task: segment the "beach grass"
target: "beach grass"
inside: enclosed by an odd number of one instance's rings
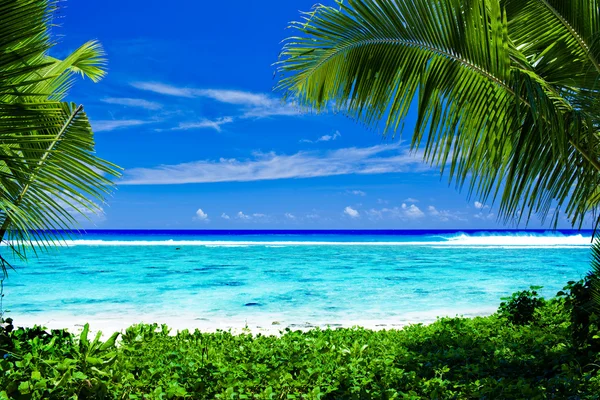
[[[523,291],[506,300],[494,315],[474,318],[441,318],[429,325],[412,325],[399,330],[374,331],[358,327],[350,329],[295,331],[286,328],[278,337],[221,331],[212,333],[184,330],[173,334],[166,325],[133,325],[121,335],[116,334],[104,341],[90,337],[87,326],[78,336],[59,330],[47,332],[40,328],[16,329],[2,334],[0,370],[0,398],[30,399],[63,398],[96,399],[214,399],[415,399],[518,398],[597,399],[600,395],[597,325],[594,314],[580,312],[580,307],[589,300],[589,281],[570,284],[559,296],[550,300],[541,300],[534,290]]]

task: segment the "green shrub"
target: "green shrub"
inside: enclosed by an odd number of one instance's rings
[[[600,351],[600,329],[599,331],[600,322],[597,307],[592,297],[592,282],[593,276],[589,275],[584,279],[576,282],[571,280],[556,296],[564,297],[566,311],[570,317],[571,327],[571,334],[574,346],[579,349],[584,351],[587,349],[596,353]]]
[[[521,325],[525,325],[534,322],[534,317],[537,309],[544,305],[544,299],[538,295],[537,290],[541,289],[541,286],[531,286],[530,290],[526,290],[515,293],[510,297],[501,298],[505,301],[500,304],[499,313],[509,321],[514,324]]]
[[[6,333],[14,345],[0,361],[0,399],[293,399],[600,399],[599,354],[592,351],[575,351],[572,343],[570,305],[563,297],[544,302],[536,307],[534,324],[508,324],[502,313],[478,318],[441,318],[429,325],[412,325],[400,330],[371,331],[361,328],[302,332],[285,329],[280,337],[243,335],[233,335],[228,332],[207,333],[184,331],[172,335],[165,325],[136,325],[129,328],[115,344],[116,336],[103,343],[98,338],[89,341],[86,330],[76,337],[63,331],[46,332],[40,328],[19,329]]]

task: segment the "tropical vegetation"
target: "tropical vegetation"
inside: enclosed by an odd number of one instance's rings
[[[320,110],[342,111],[373,127],[381,121],[385,132],[397,133],[413,106],[418,111],[411,148],[422,151],[426,161],[448,172],[451,181],[486,200],[497,201],[505,222],[527,221],[535,213],[556,223],[563,210],[575,226],[582,226],[599,205],[598,88],[600,69],[600,4],[595,0],[388,0],[370,1],[346,0],[335,7],[319,6],[294,25],[301,35],[287,41],[279,67],[283,75],[280,85],[298,104]],[[594,276],[579,282],[572,282],[552,300],[542,299],[535,286],[505,299],[495,315],[475,318],[442,318],[430,325],[412,325],[400,330],[370,331],[362,328],[281,332],[280,336],[181,331],[172,336],[167,326],[137,325],[101,341],[101,333],[92,338],[87,324],[79,335],[41,327],[17,328],[9,317],[0,323],[0,399],[214,399],[292,399],[549,398],[600,399],[598,316],[592,306]],[[63,100],[78,73],[97,82],[104,74],[104,55],[98,42],[88,42],[62,60],[51,57],[50,29],[57,3],[50,0],[0,0],[0,240],[24,258],[30,245],[49,245],[62,238],[59,232],[76,224],[77,216],[97,211],[110,189],[119,169],[94,155],[93,131],[82,107]],[[600,271],[600,245],[596,246],[594,268]],[[10,265],[2,255],[0,263],[4,270]]]
[[[349,399],[501,399],[516,398],[539,399],[600,399],[600,376],[598,354],[600,343],[597,316],[579,312],[580,307],[590,301],[589,281],[573,282],[554,299],[544,300],[532,290],[523,291],[506,300],[495,315],[471,319],[461,318],[441,318],[429,326],[413,325],[400,330],[369,331],[363,328],[301,331],[283,330],[280,337],[245,334],[236,335],[226,332],[207,333],[184,331],[171,335],[167,326],[147,325],[132,326],[119,338],[116,333],[103,342],[98,337],[90,338],[87,325],[78,337],[64,331],[46,331],[41,328],[15,329],[10,325],[0,335],[0,399]]]
[[[596,214],[600,200],[600,5],[597,0],[337,0],[335,6],[319,5],[290,26],[299,33],[285,43],[278,69],[281,75],[278,87],[299,105],[319,111],[330,110],[344,113],[371,127],[381,127],[385,135],[401,132],[409,113],[417,113],[410,148],[421,153],[425,161],[440,168],[459,189],[466,187],[469,195],[475,195],[483,201],[496,202],[499,215],[505,223],[527,222],[534,214],[556,226],[563,212],[574,226],[597,226]],[[600,244],[596,243],[594,270],[600,274]]]
[[[49,55],[50,51],[56,43],[50,37],[58,1],[50,0],[0,0],[0,148],[0,241],[3,245],[0,257],[0,266],[5,274],[10,262],[3,249],[11,249],[16,256],[25,257],[28,249],[36,245],[45,247],[63,238],[64,231],[77,226],[79,217],[86,217],[101,210],[101,204],[112,189],[111,178],[119,175],[118,167],[97,157],[94,153],[94,136],[89,120],[81,105],[65,101],[65,96],[78,74],[97,83],[105,74],[105,59],[102,47],[95,41],[89,41],[60,60]]]

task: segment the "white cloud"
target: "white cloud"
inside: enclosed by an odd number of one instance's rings
[[[196,212],[196,216],[194,218],[195,220],[202,221],[208,221],[208,214],[205,213],[202,209],[198,209]]]
[[[416,220],[425,217],[425,213],[422,212],[419,207],[413,204],[409,205],[404,203],[399,207],[376,209],[373,208],[367,211],[366,213],[371,220],[380,220],[385,219],[389,220],[396,219],[405,221]]]
[[[461,221],[465,222],[468,220],[464,217],[464,213],[455,211],[454,212],[447,210],[439,210],[432,206],[428,206],[428,214],[436,218],[441,222],[456,221]]]
[[[224,118],[219,118],[215,120],[203,119],[197,122],[185,123],[181,123],[176,127],[170,130],[180,130],[203,129],[208,128],[216,130],[217,132],[221,132],[221,126],[225,124],[232,123],[234,119],[231,117],[222,117]]]
[[[300,178],[307,178],[355,174],[379,174],[426,170],[428,167],[421,163],[419,158],[400,148],[396,145],[381,145],[365,148],[344,148],[327,152],[301,152],[291,155],[279,155],[275,153],[255,153],[251,159],[240,160],[234,159],[204,160],[174,165],[161,165],[154,168],[135,168],[128,170],[121,184],[125,185],[158,184],[178,184],[224,182],[240,182]]]
[[[278,100],[273,100],[270,106],[254,107],[246,108],[245,112],[243,113],[242,118],[266,118],[274,116],[298,116],[302,115],[301,111],[296,105],[287,103],[283,103]]]
[[[300,142],[305,143],[312,143],[323,142],[334,141],[340,137],[341,137],[341,133],[339,131],[335,131],[334,134],[330,135],[324,135],[319,138],[315,140],[310,140],[306,139],[300,140]]]
[[[415,204],[408,205],[404,203],[402,205],[402,210],[404,210],[404,213],[407,218],[412,219],[419,219],[425,216],[425,215]]]
[[[346,193],[358,196],[366,196],[366,192],[359,190],[350,190]]]
[[[360,213],[356,210],[349,206],[348,206],[344,209],[344,213],[352,218],[358,218],[360,217]]]
[[[236,216],[238,219],[245,220],[250,220],[251,218],[250,216],[246,215],[241,211],[239,212],[238,212]]]
[[[290,213],[285,213],[285,217],[288,219],[292,220],[296,220],[296,216]]]
[[[366,213],[369,218],[373,220],[379,220],[383,219],[384,212],[382,211],[384,210],[371,209],[369,210],[367,210]]]
[[[186,97],[190,98],[195,97],[194,89],[178,87],[173,86],[157,82],[135,82],[130,85],[135,88],[160,94],[181,97]]]
[[[325,135],[316,140],[319,142],[321,142],[334,141],[340,137],[341,137],[341,133],[339,131],[335,131],[333,135]]]
[[[433,206],[429,206],[425,212],[415,205],[404,203],[399,207],[377,209],[373,208],[365,212],[371,220],[393,219],[397,219],[405,221],[416,220],[421,219],[427,216],[443,222],[452,221],[468,221],[465,217],[466,212],[443,210],[438,210]]]
[[[418,203],[419,201],[418,199],[412,198],[410,197],[406,199],[405,198],[404,202],[409,203]]]
[[[474,204],[475,208],[478,209],[486,209],[490,207],[486,205],[485,205],[482,203],[478,201],[475,201]]]
[[[248,221],[267,222],[268,220],[268,215],[260,213],[254,213],[250,215],[244,213],[244,212],[240,211],[236,214],[235,218],[242,221]],[[224,218],[227,219],[229,218]]]
[[[123,105],[125,106],[138,107],[150,110],[159,110],[163,106],[159,103],[146,100],[142,99],[130,98],[118,98],[110,97],[108,98],[104,98],[100,101],[110,104]]]
[[[262,93],[256,93],[234,90],[199,89],[194,90],[194,92],[197,97],[205,97],[210,98],[216,101],[230,104],[260,107],[267,107],[273,104],[272,103],[273,99]]]
[[[484,214],[483,212],[479,212],[479,213],[473,215],[476,219],[485,220],[492,220],[495,218],[495,214],[493,213]]]
[[[299,109],[293,104],[285,103],[278,99],[273,98],[267,94],[236,90],[216,89],[203,89],[184,87],[180,87],[158,82],[134,82],[130,85],[138,89],[165,95],[188,98],[208,98],[222,103],[241,106],[243,110],[241,118],[262,118],[272,116],[281,116],[300,115]]]
[[[112,131],[118,129],[136,126],[152,123],[157,121],[137,120],[102,120],[92,121],[92,127],[95,132]]]
[[[226,220],[230,220],[230,216],[225,213],[222,213],[221,218],[225,219]]]
[[[377,203],[380,204],[389,204],[389,201],[388,200],[380,199],[381,198],[377,199]]]

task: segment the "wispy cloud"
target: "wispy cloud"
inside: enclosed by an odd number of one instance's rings
[[[154,168],[135,168],[128,170],[121,184],[128,185],[156,185],[225,182],[240,182],[300,178],[307,178],[354,174],[378,174],[425,170],[429,168],[421,163],[419,158],[400,148],[398,143],[391,145],[380,145],[364,148],[344,148],[327,152],[301,152],[291,155],[281,155],[274,153],[255,153],[252,158],[240,160],[234,159],[204,160],[174,165],[161,165]]]
[[[268,215],[260,213],[246,214],[244,212],[240,211],[235,216],[237,220],[243,221],[266,222],[270,219]],[[225,213],[221,216],[225,219],[229,219],[229,218]],[[227,217],[223,217],[224,214]]]
[[[221,218],[225,219],[226,220],[230,220],[230,216],[228,214],[224,213],[222,213]]]
[[[299,141],[302,143],[312,143],[325,142],[334,141],[340,137],[341,137],[341,133],[339,131],[335,131],[335,133],[321,136],[321,137],[315,140],[303,139]]]
[[[126,128],[148,124],[157,122],[153,120],[144,120],[130,119],[128,120],[102,120],[92,121],[92,127],[95,132],[112,131],[118,129]]]
[[[219,102],[227,104],[240,106],[242,109],[241,118],[263,118],[273,116],[285,116],[300,115],[299,109],[292,103],[284,103],[282,100],[274,98],[266,94],[239,90],[213,89],[182,87],[159,82],[134,82],[130,85],[138,89],[164,95],[186,98],[207,98]]]
[[[419,200],[411,197],[410,197],[406,199],[405,198],[404,202],[409,203],[419,203]]]
[[[437,219],[442,222],[457,221],[466,222],[465,213],[460,211],[440,210],[433,206],[429,206],[427,209],[427,213],[431,216]]]
[[[361,190],[349,190],[345,193],[351,194],[357,196],[362,196],[362,197],[366,196],[366,192],[365,192]]]
[[[236,216],[237,219],[244,220],[250,220],[251,218],[251,217],[245,214],[241,211],[239,211]]]
[[[294,214],[290,213],[285,213],[285,215],[284,215],[287,219],[292,220],[296,220],[296,216]]]
[[[212,99],[219,102],[231,104],[258,107],[267,107],[272,105],[272,99],[265,94],[234,90],[201,89],[194,89],[193,92],[196,97],[204,97]]]
[[[367,216],[372,220],[393,219],[397,219],[406,221],[411,220],[417,220],[426,216],[420,208],[413,204],[409,205],[404,203],[399,207],[376,209],[371,209],[366,212]]]
[[[195,90],[190,88],[182,87],[178,87],[158,82],[135,82],[130,85],[138,89],[152,92],[160,94],[173,96],[180,97],[184,97],[191,98],[196,97]]]
[[[142,99],[132,98],[120,98],[110,97],[101,99],[102,102],[110,104],[122,105],[126,106],[143,108],[150,110],[159,110],[163,106],[159,103],[146,100]]]
[[[221,132],[221,126],[233,122],[233,118],[229,117],[223,117],[215,120],[203,119],[197,122],[193,122],[181,123],[176,127],[170,130],[184,130],[203,129],[207,129],[207,128],[216,130],[217,132]]]
[[[481,212],[473,215],[476,219],[485,220],[492,220],[495,218],[495,214],[493,213],[491,213],[485,214]]]

